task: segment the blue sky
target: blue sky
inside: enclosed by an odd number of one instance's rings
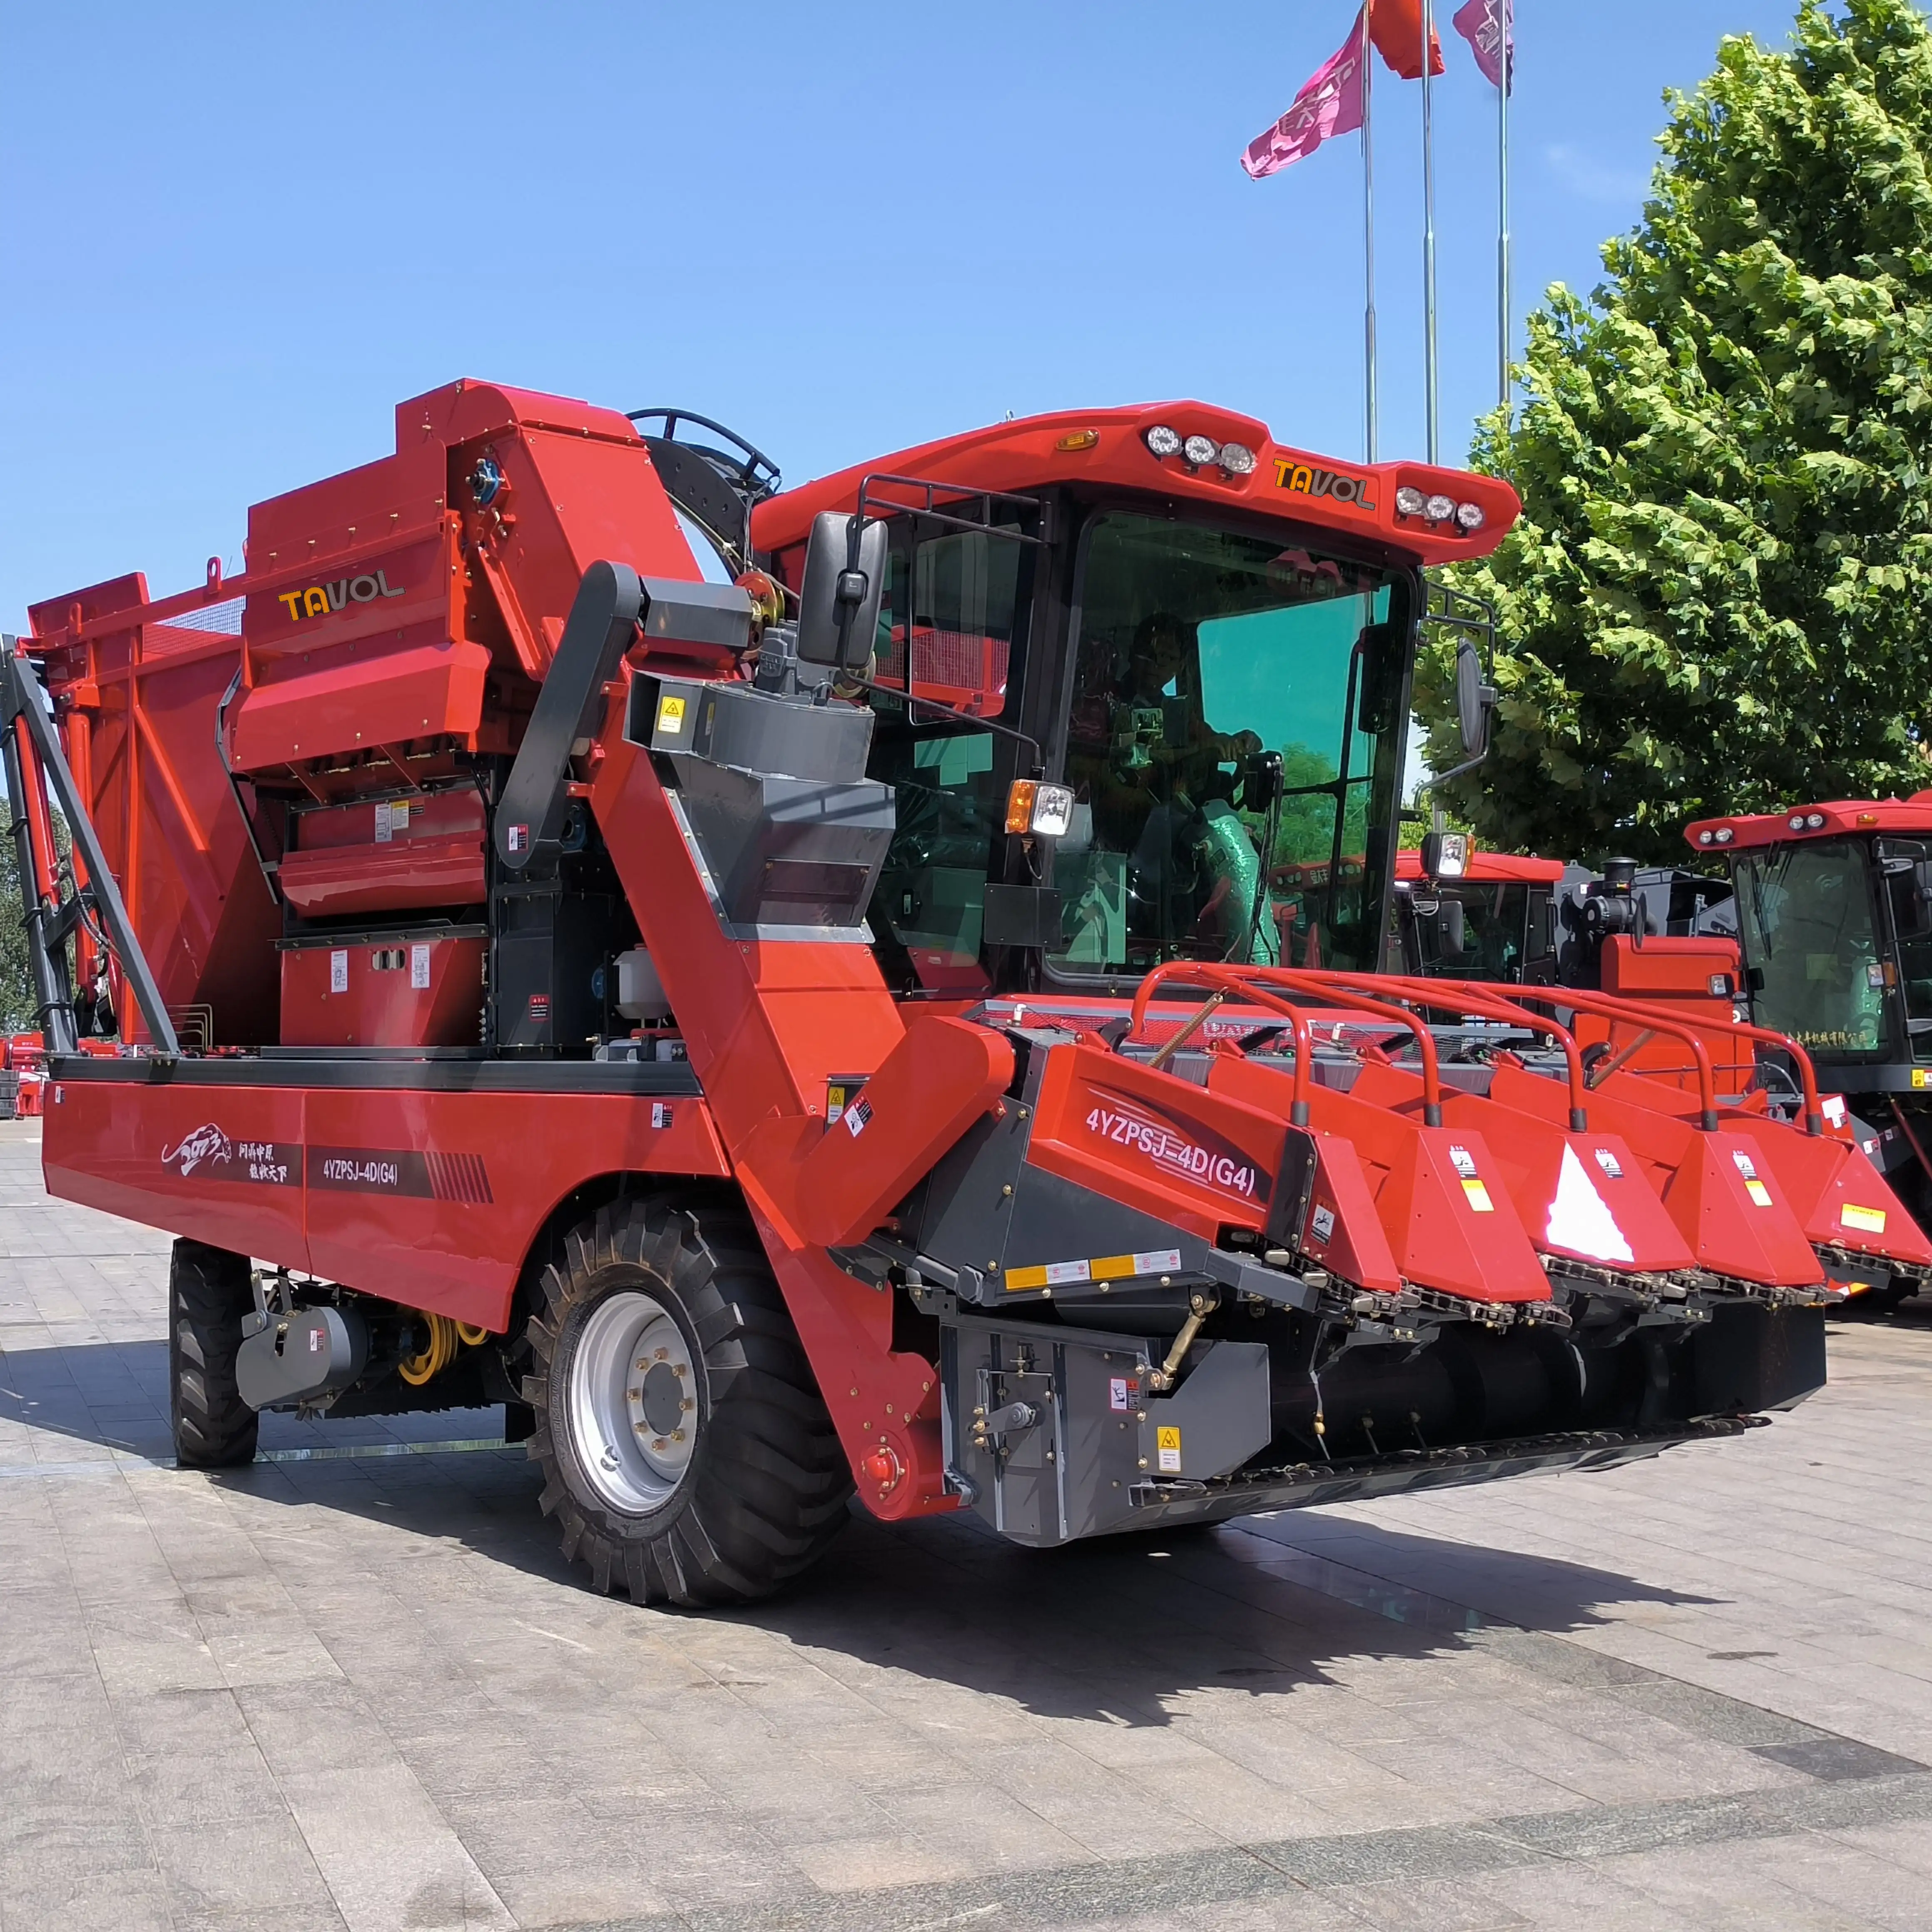
[[[0,249],[10,274],[0,333],[0,625],[22,627],[26,602],[139,567],[157,594],[196,583],[211,554],[237,567],[248,503],[388,451],[394,402],[462,374],[584,396],[623,408],[674,402],[722,418],[770,451],[793,481],[1012,412],[1196,394],[1259,414],[1285,439],[1342,457],[1360,450],[1359,148],[1352,136],[1265,183],[1248,182],[1236,158],[1348,32],[1352,0],[1215,0],[1214,5],[1006,0],[946,8],[743,1],[733,8],[411,0],[391,4],[38,7],[4,0]],[[1554,279],[1594,286],[1600,242],[1637,218],[1666,86],[1694,85],[1727,31],[1783,43],[1796,0],[1519,0],[1519,85],[1513,116],[1519,314]],[[1450,67],[1436,92],[1444,454],[1454,457],[1494,392],[1494,96],[1446,25],[1457,0],[1437,0]],[[1384,455],[1422,452],[1418,88],[1387,76],[1376,92]]]

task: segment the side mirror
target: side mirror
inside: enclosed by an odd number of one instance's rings
[[[1446,958],[1461,958],[1466,950],[1465,905],[1460,898],[1452,895],[1444,896],[1440,903],[1437,922],[1440,952]]]
[[[1467,876],[1472,843],[1468,834],[1432,831],[1425,835],[1421,842],[1420,855],[1423,872],[1432,880],[1458,880]]]
[[[800,583],[796,655],[801,662],[851,672],[863,672],[874,655],[886,572],[888,534],[885,524],[827,511],[814,519]]]
[[[1894,901],[1894,916],[1900,926],[1900,938],[1922,938],[1932,934],[1932,861],[1922,860],[1915,864],[1912,887],[1907,900],[1911,922],[1908,930],[1904,914],[1908,909]]]
[[[1474,644],[1466,638],[1458,641],[1455,669],[1455,686],[1459,728],[1466,756],[1472,759],[1480,758],[1486,750],[1492,715],[1497,700],[1497,690],[1484,682],[1481,657]]]

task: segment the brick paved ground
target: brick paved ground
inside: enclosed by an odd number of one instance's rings
[[[1831,1389],[1770,1430],[1599,1477],[1543,1478],[1441,1497],[1262,1520],[1169,1542],[1028,1554],[954,1521],[888,1532],[860,1518],[809,1584],[752,1612],[698,1617],[638,1610],[580,1589],[554,1552],[521,1452],[394,1453],[274,1461],[219,1478],[176,1471],[166,1461],[164,1238],[42,1196],[32,1128],[0,1126],[0,1932],[545,1926],[904,1932],[944,1927],[1252,1928],[1932,1928],[1932,1327],[1835,1332]],[[476,1413],[310,1428],[269,1418],[271,1450],[490,1439],[500,1418]]]

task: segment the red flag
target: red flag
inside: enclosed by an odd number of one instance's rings
[[[1360,14],[1346,44],[1306,81],[1285,114],[1244,151],[1240,164],[1252,178],[1262,178],[1306,156],[1328,138],[1358,130],[1362,124],[1361,17]]]
[[[1509,60],[1513,68],[1513,8],[1510,0],[1469,0],[1454,16],[1453,25],[1470,44],[1478,65],[1492,84],[1502,86],[1507,43]]]
[[[1370,0],[1370,37],[1386,64],[1402,78],[1412,80],[1421,78],[1423,26],[1421,0]],[[1440,74],[1445,70],[1439,43],[1432,28],[1430,38],[1430,74]]]

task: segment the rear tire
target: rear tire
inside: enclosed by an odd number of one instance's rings
[[[750,1602],[767,1594],[814,1564],[842,1528],[852,1484],[848,1465],[756,1234],[740,1210],[708,1204],[692,1211],[662,1199],[619,1201],[571,1231],[538,1279],[528,1333],[532,1366],[524,1389],[536,1419],[528,1448],[546,1477],[540,1506],[560,1521],[566,1558],[586,1564],[598,1591],[625,1590],[634,1600],[700,1606]]]
[[[256,1453],[259,1417],[241,1398],[236,1383],[236,1360],[243,1337],[243,1320],[254,1306],[248,1258],[188,1240],[178,1238],[174,1244],[170,1273],[169,1317],[171,1420],[177,1465],[208,1469],[251,1463]]]

